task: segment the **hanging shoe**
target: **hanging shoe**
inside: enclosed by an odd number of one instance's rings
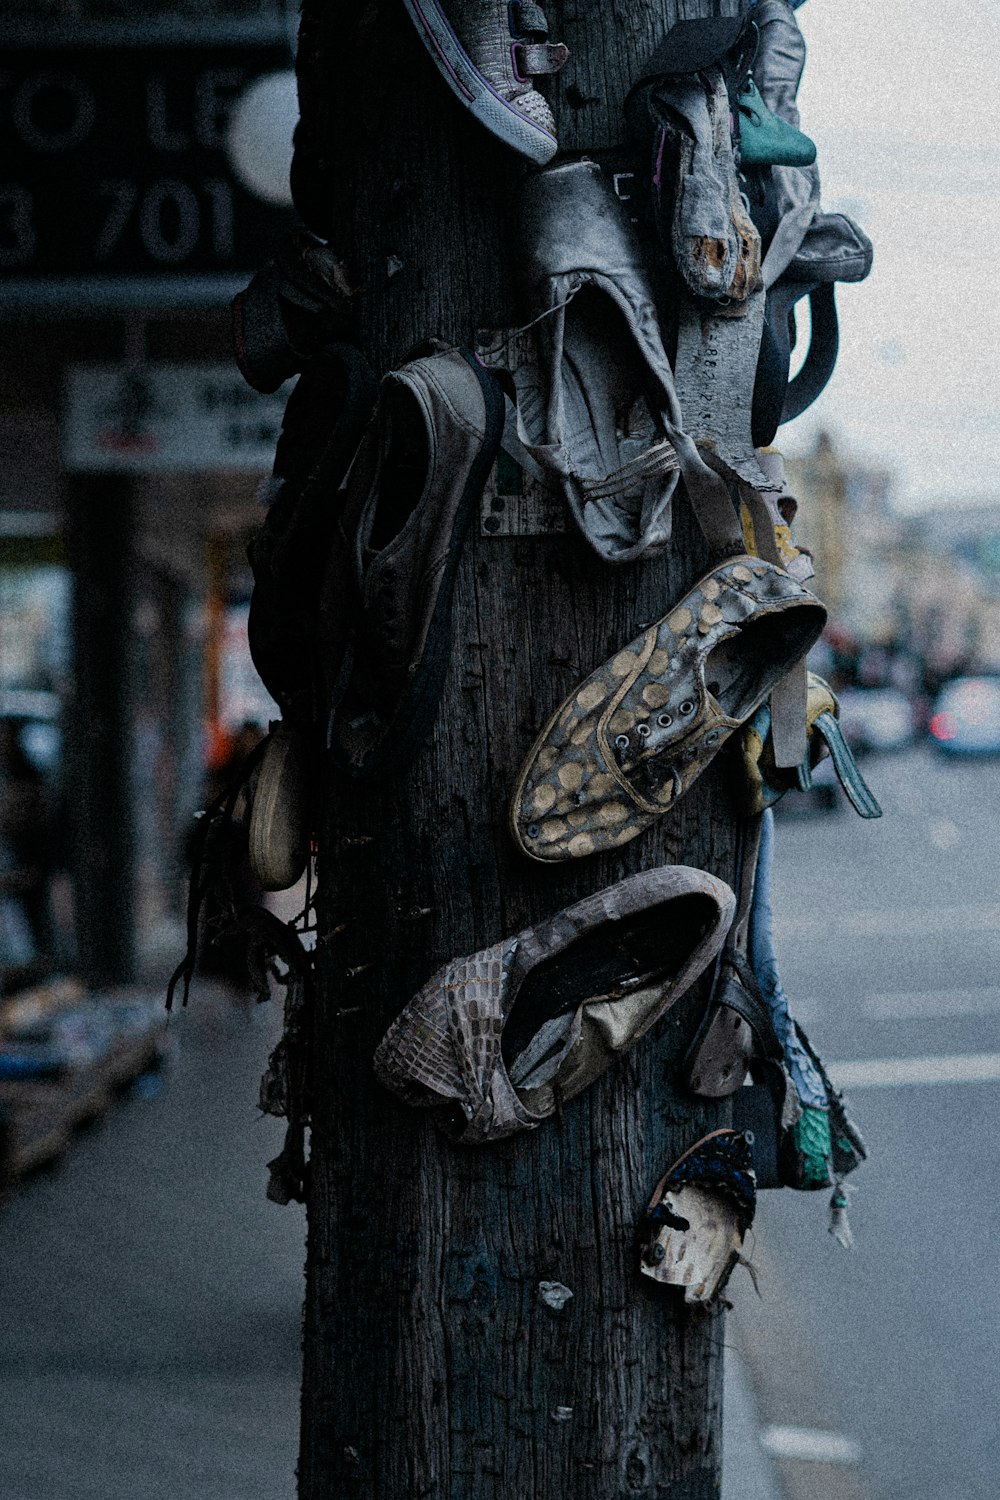
[[[266,493],[269,502],[266,518],[247,547],[254,580],[248,623],[249,648],[256,670],[285,717],[291,717],[302,727],[315,721],[319,696],[318,636],[322,582],[333,539],[340,489],[374,405],[378,383],[361,353],[348,344],[327,345],[309,361],[288,399],[276,451],[273,474]]]
[[[743,303],[760,285],[760,236],[741,198],[731,131],[731,101],[722,69],[713,66],[694,77],[663,78],[645,96],[653,130],[652,208],[659,241],[694,297],[730,306]]]
[[[540,861],[572,859],[619,846],[639,835],[674,803],[820,635],[827,613],[817,599],[774,565],[743,555],[714,568],[667,614],[589,676],[555,711],[526,758],[512,801],[511,829],[521,852]]]
[[[774,946],[772,894],[774,835],[773,812],[763,813],[753,903],[749,928],[749,948],[754,977],[781,1050],[781,1062],[764,1061],[752,1064],[753,1087],[737,1090],[734,1099],[734,1124],[753,1130],[753,1154],[763,1167],[760,1177],[761,1186],[788,1186],[803,1190],[833,1188],[830,1203],[830,1231],[844,1244],[851,1243],[842,1179],[866,1158],[865,1144],[844,1103],[800,1025],[792,1018],[780,975]]]
[[[250,866],[261,888],[266,891],[287,890],[296,883],[305,871],[310,849],[310,777],[308,773],[309,747],[302,732],[290,724],[276,723],[270,726],[267,744],[250,788],[250,810],[248,830],[248,847]]]
[[[767,291],[766,328],[754,397],[754,442],[761,447],[773,442],[779,426],[805,411],[826,386],[834,370],[839,346],[834,282],[863,280],[872,266],[872,244],[862,230],[845,215],[823,213],[820,204],[820,180],[817,164],[754,166],[744,157],[743,180],[752,216],[761,234],[764,252],[762,275]],[[761,0],[752,11],[760,42],[753,63],[753,78],[766,108],[777,118],[797,130],[801,124],[796,98],[806,56],[805,44],[789,0]],[[795,305],[807,297],[810,302],[809,344],[797,378],[789,384],[790,356],[795,337]]]
[[[806,168],[815,162],[817,153],[815,144],[801,131],[776,115],[767,107],[751,74],[747,74],[740,85],[738,99],[740,154],[742,164],[748,166],[775,165]]]
[[[754,81],[767,110],[797,130],[801,124],[796,98],[806,58],[806,46],[789,0],[762,0],[754,9],[754,22],[759,39],[753,62]],[[769,187],[768,231],[762,271],[766,286],[771,287],[795,257],[804,236],[820,206],[820,183],[818,167],[815,162],[802,166],[747,167],[747,177],[765,176]]]
[[[351,776],[366,777],[402,769],[413,757],[433,725],[450,658],[452,596],[464,538],[497,454],[504,418],[502,390],[471,352],[452,348],[413,360],[384,378],[375,414],[363,439],[346,484],[323,592],[320,633],[327,664],[327,701],[331,709],[330,740],[337,761]]]
[[[749,961],[749,934],[761,833],[760,817],[743,818],[737,825],[736,913],[721,954],[704,1016],[689,1046],[682,1068],[689,1090],[700,1098],[723,1099],[739,1093],[754,1059],[767,1059],[780,1065],[782,1052]]]
[[[641,1038],[712,962],[729,926],[735,902],[729,886],[705,872],[683,866],[668,866],[636,874],[563,910],[551,918],[474,955],[444,964],[392,1024],[375,1052],[374,1067],[380,1082],[410,1105],[440,1108],[439,1122],[456,1140],[476,1145],[539,1126],[561,1103],[583,1090]]]
[[[570,56],[564,44],[548,42],[548,25],[541,7],[525,0],[403,0],[424,45],[452,93],[490,132],[517,152],[540,165],[548,162],[558,149],[553,116],[546,100],[534,87],[533,78],[558,73]]]
[[[685,1152],[658,1182],[644,1216],[646,1237],[640,1260],[641,1273],[661,1283],[684,1288],[686,1304],[707,1304],[716,1300],[741,1257],[742,1243],[756,1213],[756,1185],[749,1144],[741,1132],[722,1128],[703,1137]]]
[[[232,302],[233,337],[236,362],[246,381],[258,392],[273,393],[288,379],[303,370],[324,345],[350,337],[355,321],[355,289],[351,284],[345,267],[328,245],[300,226],[287,231],[274,258],[265,264]]]
[[[693,22],[677,23],[646,69],[662,69],[660,76],[645,77],[630,96],[628,110],[632,131],[650,151],[649,200],[662,273],[670,287],[674,388],[691,437],[711,456],[712,466],[764,493],[770,484],[755,455],[755,393],[765,327],[765,296],[761,274],[761,237],[745,203],[735,158],[732,127],[737,70],[750,55],[741,18],[717,19],[706,34],[717,43],[736,37],[728,55],[692,75],[671,73],[668,69],[694,60],[691,45],[676,46],[672,40],[678,31],[684,40]]]
[[[551,167],[526,179],[520,204],[517,257],[540,352],[547,399],[528,410],[519,406],[519,437],[531,458],[555,478],[583,535],[603,561],[623,563],[657,555],[668,545],[671,528],[670,503],[680,472],[694,503],[703,492],[727,505],[726,490],[684,431],[680,408],[636,238],[609,181],[596,162],[580,161]]]

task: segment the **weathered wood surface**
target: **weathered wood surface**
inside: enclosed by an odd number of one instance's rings
[[[546,869],[518,856],[506,831],[507,807],[516,772],[542,721],[573,684],[655,618],[697,577],[705,556],[681,501],[669,559],[615,571],[596,562],[576,534],[529,538],[471,535],[456,585],[454,654],[433,742],[403,779],[379,789],[331,786],[321,876],[321,992],[317,1018],[300,1493],[304,1500],[603,1500],[640,1494],[695,1500],[719,1494],[723,1316],[682,1309],[680,1297],[639,1277],[637,1219],[664,1167],[721,1116],[675,1090],[674,1075],[701,996],[682,1001],[627,1060],[541,1130],[485,1150],[457,1149],[376,1085],[370,1057],[387,1023],[434,969],[639,868],[680,860],[733,878],[733,819],[722,766],[713,768],[671,816],[614,855]],[[521,322],[504,241],[511,192],[523,168],[461,112],[428,62],[397,0],[348,7],[305,0],[299,55],[304,120],[294,178],[301,213],[347,257],[362,279],[365,348],[383,370],[430,334],[469,344],[477,329]],[[564,149],[582,151],[616,144],[626,82],[674,18],[737,9],[705,0],[618,0],[601,4],[549,3],[553,35],[569,43],[573,57],[551,91]],[[575,1295],[559,1314],[538,1300],[539,1281],[563,1281]]]

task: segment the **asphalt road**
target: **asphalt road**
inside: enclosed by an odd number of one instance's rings
[[[765,1425],[783,1500],[998,1500],[1000,1479],[997,1400],[1000,1209],[993,1110],[1000,1101],[1000,890],[995,809],[1000,791],[1000,764],[951,765],[920,751],[867,767],[887,816],[866,824],[847,809],[832,817],[781,817],[777,845],[778,944],[788,993],[826,1060],[861,1081],[848,1092],[872,1154],[857,1174],[852,1216],[857,1248],[846,1253],[827,1235],[825,1194],[763,1193],[751,1250],[762,1296],[737,1272],[730,1333]],[[303,1217],[266,1202],[264,1164],[280,1149],[280,1127],[254,1109],[257,1081],[279,1016],[275,1007],[239,1008],[200,997],[173,1026],[182,1056],[159,1097],[128,1099],[74,1146],[62,1166],[35,1179],[0,1209],[0,1498],[8,1500],[293,1500],[296,1453]],[[728,1493],[749,1497],[751,1430],[727,1433]],[[900,1059],[907,1063],[918,1082],[900,1082]]]
[[[1000,763],[950,763],[923,749],[865,765],[886,816],[867,824],[846,808],[833,816],[779,818],[776,851],[777,946],[785,983],[795,1011],[828,1064],[836,1063],[871,1156],[856,1174],[851,1216],[856,1248],[844,1252],[826,1232],[825,1194],[762,1193],[751,1256],[759,1271],[760,1299],[747,1281],[731,1284],[735,1307],[730,1330],[753,1382],[760,1413],[786,1500],[995,1500],[1000,1493],[1000,1425],[998,1419],[1000,1172],[994,1111],[1000,1106]]]

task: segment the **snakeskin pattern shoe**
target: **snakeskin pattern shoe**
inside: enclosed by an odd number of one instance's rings
[[[403,0],[431,59],[456,97],[491,133],[522,155],[541,165],[550,160],[558,148],[553,117],[548,103],[534,87],[533,77],[558,72],[570,55],[564,44],[549,42],[546,18],[539,5],[519,0],[451,0]]]
[[[462,1143],[481,1144],[536,1127],[553,1114],[558,1104],[583,1090],[640,1039],[716,958],[732,919],[736,899],[728,885],[703,871],[676,864],[638,873],[563,910],[550,919],[468,957],[453,960],[438,970],[389,1028],[374,1056],[378,1081],[410,1105],[439,1108],[438,1124]]]
[[[667,614],[594,672],[555,711],[527,756],[512,799],[511,828],[516,843],[527,856],[544,862],[571,859],[618,847],[640,834],[683,794],[726,742],[818,638],[826,619],[825,607],[777,566],[752,556],[737,556],[714,568]]]

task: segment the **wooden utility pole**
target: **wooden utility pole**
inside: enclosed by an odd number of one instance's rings
[[[538,1131],[482,1149],[458,1148],[377,1086],[370,1059],[388,1023],[434,970],[641,868],[682,861],[734,878],[734,818],[721,765],[713,765],[673,814],[617,853],[545,868],[520,857],[507,834],[507,806],[517,771],[540,725],[571,687],[668,609],[703,569],[704,546],[680,497],[669,557],[620,569],[598,563],[578,535],[496,536],[473,525],[457,581],[454,654],[433,739],[404,777],[381,786],[330,785],[323,839],[300,1487],[301,1500],[601,1500],[636,1495],[705,1500],[720,1493],[723,1314],[684,1309],[679,1296],[639,1277],[638,1222],[653,1185],[682,1150],[725,1119],[721,1109],[682,1093],[675,1074],[705,993],[691,993],[620,1065]],[[345,257],[360,281],[364,351],[382,372],[432,334],[468,346],[479,329],[524,323],[508,248],[512,196],[526,168],[459,108],[427,58],[399,0],[304,0],[299,61],[302,115],[293,180],[299,213]],[[621,144],[623,97],[642,63],[676,18],[738,11],[738,0],[617,0],[598,6],[548,0],[551,35],[571,47],[571,60],[550,90],[564,153],[586,154]],[[558,1313],[538,1297],[540,1281],[561,1281],[574,1295]]]

